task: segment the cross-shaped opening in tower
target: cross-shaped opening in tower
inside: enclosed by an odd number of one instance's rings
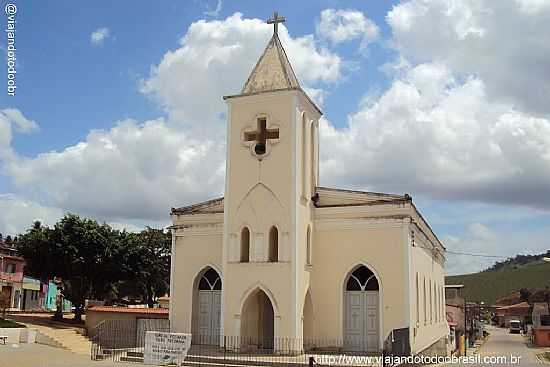
[[[255,131],[245,132],[245,141],[255,141],[254,150],[257,155],[262,155],[266,153],[266,146],[267,140],[279,139],[279,128],[271,129],[267,129],[266,122],[267,122],[265,117],[257,118],[257,130]]]
[[[267,24],[273,24],[274,26],[274,34],[277,35],[278,33],[278,23],[282,23],[285,22],[285,18],[281,16],[279,16],[278,12],[275,11],[273,14],[273,18],[267,20]]]

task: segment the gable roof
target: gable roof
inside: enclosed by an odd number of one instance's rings
[[[392,194],[373,192],[350,190],[324,187],[317,187],[316,191],[319,195],[319,199],[317,202],[316,207],[322,208],[325,207],[333,207],[356,206],[373,205],[399,203],[411,201],[411,197],[407,194],[403,195]]]
[[[219,213],[223,213],[224,209],[223,203],[224,201],[224,197],[214,199],[179,208],[171,208],[171,214],[181,215],[190,214],[204,214]]]
[[[277,34],[274,34],[248,78],[240,94],[248,94],[271,91],[286,89],[300,89],[299,83]]]
[[[376,205],[405,202],[411,200],[410,196],[380,193],[348,190],[323,187],[317,187],[316,191],[319,195],[319,200],[316,206],[321,208],[326,207],[355,206],[372,205]],[[202,214],[223,213],[224,209],[224,198],[222,197],[187,206],[171,209],[171,214],[181,215],[194,214]]]

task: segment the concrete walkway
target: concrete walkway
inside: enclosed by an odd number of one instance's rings
[[[91,361],[89,354],[87,355],[72,353],[67,350],[39,344],[20,344],[15,346],[11,344],[5,345],[0,345],[0,367],[135,367],[140,365],[117,362],[107,361]]]
[[[55,327],[40,325],[26,325],[38,330],[42,334],[48,337],[58,344],[53,346],[59,346],[71,352],[78,354],[85,355],[89,357],[91,352],[91,344],[90,340],[72,328],[67,328]]]
[[[443,366],[491,366],[542,366],[541,362],[537,359],[534,349],[527,346],[527,340],[523,335],[517,334],[510,334],[507,329],[488,326],[487,330],[490,334],[488,339],[473,356],[479,356],[481,363],[469,363],[440,365]],[[496,361],[497,356],[498,358],[506,357],[506,361]]]
[[[38,330],[43,336],[38,338],[40,343],[69,350],[71,352],[88,356],[89,358],[91,351],[91,343],[89,339],[82,335],[86,333],[83,326],[59,322],[51,320],[51,315],[45,314],[13,314],[8,317],[31,328]]]

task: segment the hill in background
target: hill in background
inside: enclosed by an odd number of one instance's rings
[[[538,255],[519,255],[502,262],[498,262],[487,270],[476,273],[452,276],[447,276],[445,280],[447,284],[464,284],[463,293],[467,301],[478,302],[482,301],[492,306],[498,298],[504,297],[518,291],[522,288],[533,289],[543,289],[550,286],[550,263],[545,262],[541,259],[546,256],[550,258],[550,249],[547,253]]]

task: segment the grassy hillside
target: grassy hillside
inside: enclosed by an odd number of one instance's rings
[[[479,302],[483,301],[487,304],[494,304],[495,300],[505,296],[522,288],[526,288],[530,289],[535,288],[543,289],[547,286],[550,286],[550,263],[543,262],[540,257],[526,263],[515,262],[511,259],[501,266],[493,267],[489,270],[476,273],[446,277],[446,284],[464,284],[463,293],[467,301]]]

